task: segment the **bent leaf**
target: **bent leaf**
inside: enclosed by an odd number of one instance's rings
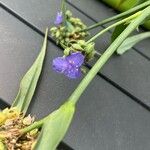
[[[58,145],[61,141],[66,133],[69,126],[73,117],[75,109],[75,106],[70,102],[66,102],[65,104],[61,106],[58,110],[54,111],[50,116],[45,122],[42,128],[42,130],[40,134],[36,145],[35,146],[34,150],[56,150],[56,149]]]
[[[146,33],[141,33],[137,35],[132,36],[126,39],[119,47],[116,52],[117,52],[117,54],[121,55],[133,47],[134,45],[143,40],[150,37],[150,32],[144,32]]]
[[[31,67],[27,72],[21,81],[20,86],[20,88],[16,98],[15,99],[12,105],[12,107],[16,107],[22,112],[25,114],[27,110],[33,96],[36,88],[39,77],[40,76],[43,64],[43,63],[45,56],[47,44],[47,39],[48,29],[46,29],[45,37],[44,40],[43,45],[39,54],[33,65]]]

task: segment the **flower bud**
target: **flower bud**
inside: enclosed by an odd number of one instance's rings
[[[4,115],[1,111],[0,113],[0,125],[2,125],[5,121],[7,119],[6,115]]]

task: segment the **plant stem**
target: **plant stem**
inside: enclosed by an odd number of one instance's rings
[[[65,8],[65,0],[62,0],[61,3],[61,12],[64,12]]]
[[[66,24],[66,17],[65,13],[66,9],[65,2],[66,4],[66,0],[62,0],[61,3],[61,11],[63,15],[63,23]]]
[[[88,73],[83,79],[81,82],[69,98],[70,101],[74,104],[76,104],[82,94],[85,90],[89,84],[100,70],[109,59],[116,50],[127,37],[138,27],[141,23],[142,22],[149,16],[150,16],[150,6],[143,10],[141,15],[131,22],[127,27],[116,39],[108,48],[98,60],[92,68]]]
[[[32,130],[36,128],[40,128],[43,124],[45,121],[45,120],[49,118],[49,114],[48,116],[36,122],[35,122],[29,126],[22,129],[20,131],[21,134],[24,134],[31,131]]]
[[[103,34],[112,28],[113,28],[119,25],[127,22],[132,20],[133,19],[134,19],[140,15],[141,15],[142,11],[140,11],[126,18],[111,25],[98,33],[86,42],[87,44],[93,41],[101,35]]]
[[[144,8],[149,5],[150,5],[150,0],[148,1],[143,3],[131,9],[129,9],[129,10],[124,12],[120,14],[107,19],[103,20],[99,22],[84,29],[79,31],[80,32],[88,31],[95,28],[108,23],[119,19],[123,17],[125,17],[138,11]]]

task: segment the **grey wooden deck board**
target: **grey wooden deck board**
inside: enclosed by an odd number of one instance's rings
[[[86,14],[92,18],[96,21],[98,22],[98,21],[108,18],[117,14],[115,10],[109,7],[103,3],[102,4],[101,0],[86,0],[76,1],[68,0],[69,3],[71,3],[81,10]],[[147,39],[141,42],[134,46],[136,50],[137,51],[138,51],[146,56],[150,59],[150,49],[149,51],[150,43],[150,38]],[[105,27],[109,25],[104,25]]]
[[[150,75],[149,77],[150,68],[149,61],[135,51],[130,51],[130,52],[120,57],[118,57],[114,56],[111,60],[104,68],[102,72],[102,74],[114,82],[139,100],[140,100],[147,105],[150,106],[150,85],[148,81],[150,81]],[[41,31],[44,31],[45,27],[48,26],[53,26],[53,21],[55,17],[56,12],[59,10],[59,1],[50,0],[43,3],[39,1],[31,1],[29,0],[24,3],[23,1],[11,1],[7,0],[3,1],[4,0],[1,1],[21,16],[26,20],[36,27]],[[101,40],[96,40],[97,49],[101,48],[100,51],[105,49],[109,45],[110,35],[108,32],[107,34],[105,34]],[[84,15],[79,12],[75,9],[71,7],[69,8],[73,11],[74,15],[80,17],[85,23],[90,24],[94,22],[88,18]],[[98,30],[95,30],[91,33],[93,34]],[[89,6],[89,1],[87,1],[87,6]],[[106,15],[106,12],[102,14]],[[40,10],[44,10],[45,11],[40,11]]]
[[[95,150],[99,149],[108,150],[149,150],[150,129],[149,112],[118,90],[98,76],[95,79],[83,95],[77,106],[77,112],[71,127],[64,141],[76,149],[89,150]],[[0,9],[0,17],[1,21],[0,26],[0,66],[1,70],[0,75],[0,96],[7,99],[7,103],[11,103],[18,90],[18,85],[21,78],[31,64],[37,55],[41,46],[43,39],[40,35],[11,15],[2,9]],[[62,76],[55,73],[51,70],[51,62],[53,58],[62,54],[58,47],[49,42],[48,50],[44,68],[37,90],[30,108],[30,112],[40,118],[56,108],[64,101],[77,85],[79,81],[71,81]]]

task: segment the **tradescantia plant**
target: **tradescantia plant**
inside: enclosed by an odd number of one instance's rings
[[[83,32],[88,31],[103,24],[120,19],[120,20],[111,25],[104,29],[88,40],[84,39],[81,41],[75,41],[76,47],[72,47],[74,43],[72,43],[66,47],[62,46],[64,48],[64,56],[62,57],[55,58],[53,61],[53,66],[54,70],[60,73],[62,73],[71,78],[75,78],[80,76],[75,76],[77,73],[79,71],[74,69],[74,65],[81,68],[81,64],[85,63],[86,54],[85,52],[86,50],[84,46],[90,44],[91,44],[88,48],[94,49],[94,40],[99,37],[106,32],[111,29],[125,24],[126,26],[122,32],[114,38],[111,44],[106,50],[100,57],[92,68],[83,79],[68,99],[68,102],[75,107],[75,106],[78,101],[80,97],[92,80],[105,64],[116,51],[118,52],[123,48],[120,48],[125,46],[125,44],[129,44],[129,40],[130,42],[130,48],[139,41],[149,37],[149,33],[144,33],[136,36],[140,37],[140,40],[135,40],[136,37],[129,37],[130,39],[128,40],[128,36],[134,31],[149,18],[150,14],[150,1],[145,3],[144,3],[128,11],[116,16],[107,19],[100,22],[96,24],[81,30],[78,32]],[[52,129],[51,127],[47,126],[47,130],[45,126],[45,135],[48,130],[48,129]],[[71,49],[67,55],[65,53],[66,49]],[[69,76],[66,74],[70,74]],[[50,140],[52,137],[48,139]],[[60,137],[62,137],[61,134]],[[79,66],[77,65],[80,64]],[[83,61],[84,58],[84,62]]]
[[[41,73],[44,59],[46,53],[48,29],[46,31],[43,45],[41,50],[37,58],[34,63],[29,70],[25,75],[22,80],[20,84],[20,88],[16,98],[10,108],[7,108],[0,112],[0,150],[11,150],[15,149],[26,150],[56,150],[58,145],[65,135],[70,125],[76,110],[76,104],[80,97],[87,87],[91,82],[96,75],[110,58],[117,50],[118,54],[124,48],[126,44],[130,45],[129,48],[139,41],[136,41],[137,37],[127,37],[150,16],[150,4],[146,2],[145,6],[141,5],[129,11],[109,19],[105,20],[100,23],[87,28],[82,29],[77,32],[84,32],[100,25],[98,24],[106,23],[117,19],[123,17],[122,19],[110,25],[110,26],[99,32],[88,40],[84,39],[75,39],[73,43],[72,42],[67,42],[61,43],[64,49],[64,56],[53,59],[53,69],[58,72],[63,74],[70,78],[76,78],[80,77],[81,73],[82,65],[86,62],[93,58],[93,53],[96,53],[94,46],[95,45],[94,40],[109,30],[126,23],[126,27],[119,35],[115,37],[113,41],[103,54],[100,57],[89,72],[85,76],[77,87],[64,103],[62,106],[42,119],[37,121],[31,116],[26,114],[28,108],[31,101],[37,85],[39,77]],[[58,29],[65,18],[66,10],[62,11],[64,12],[59,12],[56,17],[55,24],[59,24]],[[139,36],[141,40],[150,36],[149,33],[144,33],[136,36]],[[64,28],[69,28],[65,23]],[[90,53],[91,55],[90,59],[87,58]],[[68,49],[68,53],[66,54],[66,49]],[[64,0],[63,2],[63,9],[64,7]],[[64,18],[61,18],[63,14]]]

